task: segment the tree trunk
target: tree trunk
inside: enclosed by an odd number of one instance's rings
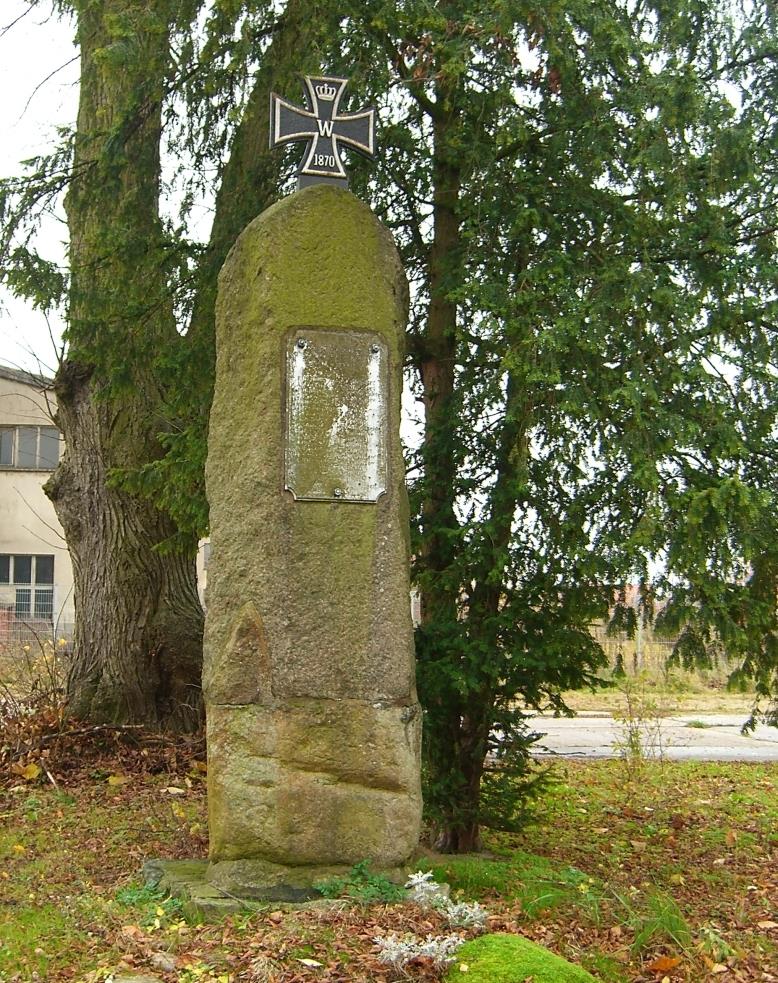
[[[317,59],[320,34],[330,41],[337,33],[339,14],[330,2],[317,4],[316,15],[312,16],[309,0],[289,0],[275,26],[271,42],[255,75],[251,93],[231,146],[229,159],[225,165],[215,203],[214,219],[208,244],[198,274],[199,284],[188,337],[197,340],[204,335],[212,347],[215,330],[215,305],[218,273],[237,237],[251,220],[278,198],[283,160],[279,152],[269,150],[269,104],[271,91],[284,93],[300,85],[299,76],[308,67],[313,74],[320,71]],[[212,389],[213,377],[212,370],[207,376]]]
[[[456,560],[458,523],[454,508],[457,471],[456,428],[458,417],[454,407],[455,365],[457,346],[457,305],[447,295],[451,275],[460,258],[461,228],[458,211],[461,177],[455,146],[456,115],[451,107],[454,95],[446,84],[438,82],[433,117],[433,207],[434,229],[430,252],[430,305],[426,327],[418,351],[425,413],[423,502],[421,510],[422,540],[418,564],[421,576],[421,623],[418,650],[421,699],[427,715],[424,737],[428,785],[433,813],[437,815],[436,849],[446,853],[473,850],[478,843],[477,804],[480,775],[468,751],[473,739],[464,730],[466,703],[455,683],[442,681],[435,669],[435,661],[450,657],[449,646],[458,639],[458,579],[450,573]]]
[[[278,151],[269,150],[269,101],[271,92],[292,93],[299,87],[299,73],[307,70],[316,75],[321,69],[319,57],[337,38],[342,9],[328,0],[321,0],[313,17],[308,0],[289,0],[272,30],[272,39],[255,74],[246,107],[232,139],[229,156],[221,172],[209,241],[195,271],[196,287],[188,328],[175,354],[164,367],[168,413],[178,424],[166,442],[166,457],[156,468],[159,484],[176,486],[172,500],[177,522],[184,529],[195,529],[205,535],[207,524],[204,479],[208,425],[215,372],[215,309],[218,273],[237,238],[249,222],[279,197],[284,160]]]
[[[150,422],[137,406],[118,407],[115,401],[101,398],[87,369],[67,361],[57,376],[58,422],[68,444],[65,457],[46,488],[63,527],[73,562],[76,619],[73,656],[67,680],[68,709],[74,716],[99,722],[138,723],[179,731],[196,730],[201,720],[202,613],[197,593],[193,559],[180,552],[160,552],[154,548],[176,532],[170,520],[151,503],[112,487],[107,475],[112,461],[122,457],[133,435],[143,442]]]
[[[455,707],[449,718],[449,732],[456,734],[455,743],[447,755],[437,755],[437,780],[453,780],[458,786],[456,793],[452,798],[452,807],[439,823],[434,840],[434,848],[441,853],[464,853],[475,852],[481,849],[481,841],[479,820],[481,779],[483,775],[489,729],[488,722],[484,727],[482,715],[480,719],[460,714]]]
[[[427,323],[421,345],[420,371],[425,412],[425,431],[423,447],[424,475],[422,566],[428,577],[421,599],[421,619],[423,625],[440,627],[456,622],[457,587],[444,576],[455,558],[457,548],[454,533],[458,526],[454,510],[456,471],[455,428],[457,417],[452,404],[454,390],[457,335],[457,304],[447,297],[447,287],[460,250],[460,221],[457,211],[461,175],[449,144],[454,123],[451,111],[440,108],[434,120],[433,202],[434,232],[430,252],[430,304]],[[443,107],[449,96],[448,92],[440,92],[436,105]]]
[[[68,705],[75,715],[97,721],[130,722],[187,730],[199,726],[202,702],[200,693],[202,614],[197,595],[193,542],[188,554],[156,549],[177,532],[172,520],[147,499],[126,494],[111,477],[113,469],[138,469],[163,453],[156,435],[164,430],[162,394],[154,373],[154,361],[176,337],[172,301],[169,295],[164,236],[159,214],[161,106],[169,66],[167,5],[146,0],[83,0],[77,7],[81,63],[81,85],[72,177],[66,203],[70,237],[71,282],[68,331],[69,356],[57,372],[58,423],[67,445],[62,461],[46,488],[62,523],[74,567],[75,649],[67,681]]]
[[[436,643],[448,647],[452,637],[469,636],[471,646],[477,638],[484,652],[499,644],[494,627],[502,598],[506,556],[518,495],[517,479],[526,462],[526,447],[517,446],[525,436],[527,411],[520,382],[511,374],[508,380],[504,419],[496,463],[497,478],[489,500],[489,537],[485,540],[481,560],[467,606],[468,633],[463,633],[456,595],[462,580],[451,572],[456,560],[456,517],[454,509],[457,471],[455,413],[456,304],[445,296],[446,282],[461,256],[461,226],[457,211],[462,175],[453,152],[448,150],[456,121],[452,114],[441,110],[435,120],[434,201],[435,231],[430,260],[430,313],[424,340],[425,359],[421,365],[426,415],[424,450],[425,474],[423,570],[427,576],[422,605],[422,630],[430,633],[424,647],[434,660]],[[454,686],[432,695],[425,708],[436,735],[434,746],[428,743],[427,765],[431,786],[444,790],[434,847],[441,852],[464,853],[480,849],[481,786],[493,716],[496,678],[471,664],[459,690]],[[449,104],[451,93],[439,93],[438,107]]]

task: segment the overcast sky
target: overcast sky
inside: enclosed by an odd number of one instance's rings
[[[20,161],[46,151],[56,137],[55,127],[73,124],[76,115],[78,67],[71,24],[46,17],[44,8],[28,14],[0,36],[0,166],[0,176],[5,177],[21,173]],[[35,371],[41,369],[52,373],[56,365],[56,354],[45,318],[24,301],[16,300],[0,289],[0,362]],[[46,257],[60,261],[64,258],[63,242],[67,236],[61,221],[50,220],[41,231],[39,246]],[[0,32],[28,7],[23,0],[0,0]],[[55,340],[59,345],[62,325],[55,317],[49,321]]]

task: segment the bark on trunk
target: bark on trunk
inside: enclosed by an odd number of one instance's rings
[[[454,392],[457,333],[457,304],[447,296],[447,286],[461,246],[460,220],[457,211],[461,180],[461,174],[449,143],[454,125],[453,113],[440,108],[434,120],[433,200],[434,232],[430,252],[430,308],[421,347],[420,371],[425,411],[425,435],[423,449],[425,493],[422,508],[424,536],[422,547],[422,566],[433,575],[421,599],[422,624],[446,624],[456,621],[456,585],[446,582],[445,574],[455,558],[456,544],[453,534],[458,525],[454,510],[454,491],[456,479],[455,429],[457,417],[452,404]],[[450,96],[448,92],[440,91],[436,105],[443,107]]]
[[[107,471],[133,431],[142,440],[150,421],[128,402],[121,407],[111,400],[99,400],[88,371],[69,362],[59,372],[56,389],[59,404],[58,421],[68,443],[65,457],[46,488],[64,529],[73,562],[76,621],[73,659],[68,670],[67,693],[69,710],[77,717],[102,722],[141,723],[178,731],[195,730],[201,722],[202,703],[200,690],[202,623],[193,559],[181,553],[160,553],[153,548],[175,533],[171,521],[150,503],[111,487]]]
[[[140,0],[89,0],[78,6],[78,33],[81,50],[81,87],[72,179],[66,203],[70,235],[71,285],[68,333],[70,353],[57,374],[58,421],[67,449],[47,488],[65,532],[74,568],[75,648],[67,683],[68,704],[74,715],[98,721],[143,723],[182,730],[197,728],[202,717],[200,692],[202,613],[197,596],[194,553],[157,552],[156,547],[176,533],[172,520],[146,499],[126,494],[111,481],[111,470],[140,468],[162,452],[156,435],[166,428],[161,413],[162,395],[153,370],[155,358],[175,339],[175,321],[167,284],[165,242],[159,215],[161,104],[169,65],[166,5]]]
[[[319,54],[337,38],[342,9],[328,0],[317,3],[316,16],[312,16],[309,0],[290,0],[273,27],[272,39],[260,62],[246,106],[232,139],[229,156],[221,173],[210,236],[196,272],[196,287],[189,324],[176,356],[166,367],[166,377],[172,381],[168,394],[170,415],[178,424],[175,439],[169,443],[164,470],[179,486],[176,504],[183,507],[176,515],[185,527],[204,528],[205,499],[204,474],[209,420],[215,372],[215,308],[218,274],[236,239],[249,222],[279,197],[284,159],[268,145],[270,91],[291,94],[299,85],[299,73],[308,70],[313,74],[320,72]]]
[[[428,632],[429,659],[435,660],[435,643],[446,646],[465,632],[458,613],[460,579],[451,573],[456,560],[458,525],[454,508],[457,472],[456,401],[457,307],[446,295],[452,272],[461,261],[462,242],[459,200],[463,178],[457,151],[456,93],[439,82],[434,115],[433,201],[434,235],[430,253],[430,311],[421,347],[420,369],[425,407],[425,438],[422,452],[425,470],[425,497],[422,505],[423,539],[421,566],[426,576],[421,609],[422,631]],[[428,743],[427,762],[431,786],[445,791],[434,844],[438,851],[459,853],[480,850],[481,792],[497,682],[485,669],[481,678],[470,676],[465,694],[452,686],[432,696],[426,708],[435,734],[435,744]],[[467,626],[471,644],[479,636],[485,649],[498,644],[494,629],[502,595],[507,548],[517,501],[517,475],[525,460],[516,446],[526,428],[525,409],[518,404],[523,397],[518,381],[511,376],[508,381],[505,417],[496,464],[497,476],[489,505],[490,538],[482,559],[482,567],[468,603]]]
[[[430,250],[430,305],[427,323],[419,349],[419,364],[425,411],[425,433],[422,455],[424,463],[423,536],[419,562],[425,579],[421,599],[421,629],[425,635],[424,658],[431,662],[449,655],[448,646],[458,633],[458,579],[450,573],[456,558],[458,523],[454,508],[457,471],[456,427],[458,419],[454,404],[457,343],[457,305],[447,296],[452,271],[456,269],[461,249],[461,222],[458,209],[462,178],[455,147],[456,122],[455,93],[444,83],[438,83],[433,116],[433,239]],[[436,792],[440,817],[433,845],[442,852],[466,852],[477,848],[479,841],[477,812],[482,764],[472,756],[473,735],[467,731],[466,700],[452,684],[439,690],[435,682],[433,692],[424,694],[429,723],[425,736],[429,782]]]
[[[225,165],[215,203],[214,220],[208,244],[198,275],[199,285],[187,338],[193,343],[204,343],[213,346],[217,276],[229,251],[243,228],[279,196],[282,160],[278,152],[269,151],[269,98],[272,91],[285,93],[299,85],[299,74],[304,71],[308,60],[314,73],[321,69],[316,61],[319,35],[328,36],[327,26],[335,37],[338,16],[329,3],[320,5],[313,17],[308,0],[289,0],[273,31],[273,37],[258,69],[246,108],[233,140],[229,159]],[[212,388],[213,371],[209,375],[209,394]]]
[[[482,712],[478,717],[462,716],[455,712],[451,714],[450,728],[456,731],[456,742],[449,756],[442,759],[437,780],[454,779],[458,784],[456,806],[438,827],[434,841],[434,848],[441,853],[464,853],[475,852],[481,849],[481,840],[479,819],[481,782],[483,775],[489,726],[484,724]]]

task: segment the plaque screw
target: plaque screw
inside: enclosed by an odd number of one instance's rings
[[[343,490],[337,487],[334,491],[334,497],[337,498],[342,498],[343,496]]]
[[[380,348],[378,344],[375,343],[371,345],[371,351],[374,355],[380,351]]]
[[[296,343],[298,349],[304,349],[307,347],[307,343],[304,338],[299,338]]]

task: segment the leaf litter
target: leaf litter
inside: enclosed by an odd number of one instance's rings
[[[187,924],[176,902],[143,894],[138,871],[148,857],[194,858],[207,856],[204,746],[201,736],[174,740],[136,728],[87,728],[65,719],[31,720],[4,737],[0,757],[0,922],[0,980],[11,982],[100,983],[115,969],[155,975],[166,983],[257,983],[304,983],[308,981],[392,983],[398,974],[377,959],[375,937],[424,937],[450,931],[441,915],[414,904],[360,906],[344,902],[287,911],[273,906],[250,917],[232,917],[217,925]],[[560,780],[540,803],[536,822],[520,833],[487,836],[490,855],[463,863],[460,858],[432,858],[429,863],[450,866],[452,894],[457,900],[478,900],[489,912],[487,930],[520,933],[585,966],[599,979],[632,983],[694,983],[707,979],[748,983],[778,981],[778,795],[775,772],[762,765],[659,763],[647,770],[641,789],[625,790],[616,762],[564,762],[557,769]],[[550,873],[532,896],[523,872],[530,858],[550,864]],[[477,870],[495,865],[496,856],[510,874],[502,883],[478,884]],[[421,961],[406,968],[405,979],[439,980],[441,972]]]

